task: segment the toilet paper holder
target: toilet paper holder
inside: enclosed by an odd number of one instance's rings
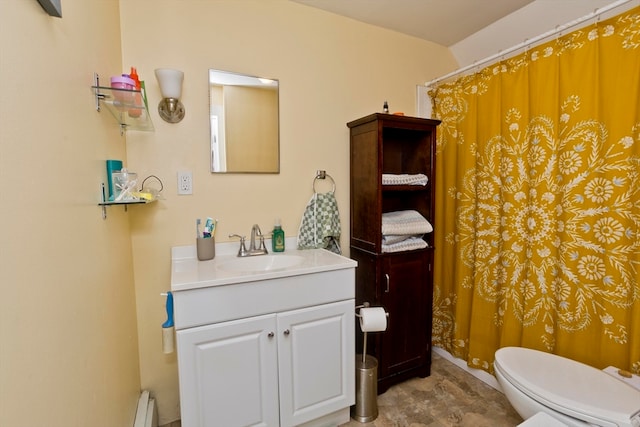
[[[361,309],[362,308],[370,308],[371,306],[369,302],[363,302],[363,304],[354,307],[354,308],[356,311],[355,315],[359,318],[362,317],[357,310]],[[388,312],[385,312],[385,313],[388,319],[389,315]]]
[[[362,361],[363,365],[365,364],[367,345],[367,336],[368,332],[363,330],[363,342]],[[359,312],[360,309],[365,308],[370,308],[371,306],[369,302],[365,302],[361,305],[355,306],[355,316],[359,318],[362,318],[362,316]],[[389,318],[389,314],[385,309],[385,314],[387,319]]]

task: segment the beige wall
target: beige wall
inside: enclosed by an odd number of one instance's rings
[[[118,2],[109,0],[62,0],[63,19],[49,17],[35,0],[0,0],[0,201],[0,425],[9,427],[130,426],[133,419],[140,383],[131,243],[128,215],[120,208],[111,208],[105,222],[98,206],[100,182],[104,181],[104,159],[125,157],[125,143],[108,112],[96,113],[91,88],[94,70],[106,77],[121,71],[121,58]]]
[[[388,100],[391,110],[415,114],[415,86],[454,69],[456,64],[448,50],[437,45],[364,24],[284,0],[232,0],[202,1],[137,0],[120,2],[124,66],[135,65],[147,84],[155,134],[128,132],[127,141],[129,166],[143,175],[154,173],[164,180],[166,200],[133,212],[131,226],[137,296],[141,378],[142,386],[151,389],[158,397],[161,423],[179,418],[176,357],[162,355],[160,326],[164,319],[163,301],[159,294],[170,287],[170,246],[193,244],[196,217],[212,216],[219,219],[218,241],[228,241],[230,233],[249,234],[252,224],[258,223],[263,230],[270,230],[276,217],[281,217],[286,236],[295,236],[305,207],[312,194],[312,183],[317,169],[324,169],[335,179],[342,224],[342,246],[348,250],[349,216],[349,146],[347,122],[382,109],[383,101]],[[281,173],[276,175],[209,174],[208,68],[278,78],[280,83]],[[184,71],[183,100],[187,115],[180,124],[169,124],[159,119],[155,109],[161,95],[152,71],[158,67],[174,67]],[[176,196],[176,172],[183,169],[193,171],[194,191],[193,196]]]

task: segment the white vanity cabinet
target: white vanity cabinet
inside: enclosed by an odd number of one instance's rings
[[[282,313],[277,316],[279,389],[280,401],[280,421],[282,426],[296,426],[349,407],[354,403],[355,390],[353,386],[355,370],[354,321],[354,300],[350,300]]]
[[[285,426],[315,426],[337,425],[349,421],[349,407],[355,403],[355,311],[355,264],[350,260],[339,268],[324,270],[302,265],[292,270],[297,274],[283,275],[290,270],[264,276],[252,274],[253,280],[224,284],[213,281],[213,286],[181,286],[174,281],[181,274],[172,274],[176,328],[182,427]],[[218,270],[213,264],[223,264],[224,256],[195,264],[201,270],[199,276],[206,276],[202,269]],[[187,264],[177,265],[174,261],[174,269],[184,271]]]
[[[178,331],[178,343],[181,398],[183,426],[296,426],[350,406],[353,402],[352,390],[347,385],[353,374],[353,351],[347,351],[351,346],[347,345],[353,328],[353,300],[334,303],[276,314],[248,318]]]

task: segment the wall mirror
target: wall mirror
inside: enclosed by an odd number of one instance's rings
[[[225,71],[209,69],[209,78],[211,169],[211,173],[279,173],[279,84],[277,80],[244,75]]]

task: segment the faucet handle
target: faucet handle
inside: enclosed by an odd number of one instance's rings
[[[230,234],[229,237],[238,237],[240,240],[240,246],[238,254],[239,257],[244,256],[247,254],[245,243],[246,236],[242,236],[237,234]]]
[[[267,253],[268,255],[268,251],[265,244],[265,237],[263,234],[259,234],[260,242],[260,247],[259,249],[264,251],[266,255]]]

